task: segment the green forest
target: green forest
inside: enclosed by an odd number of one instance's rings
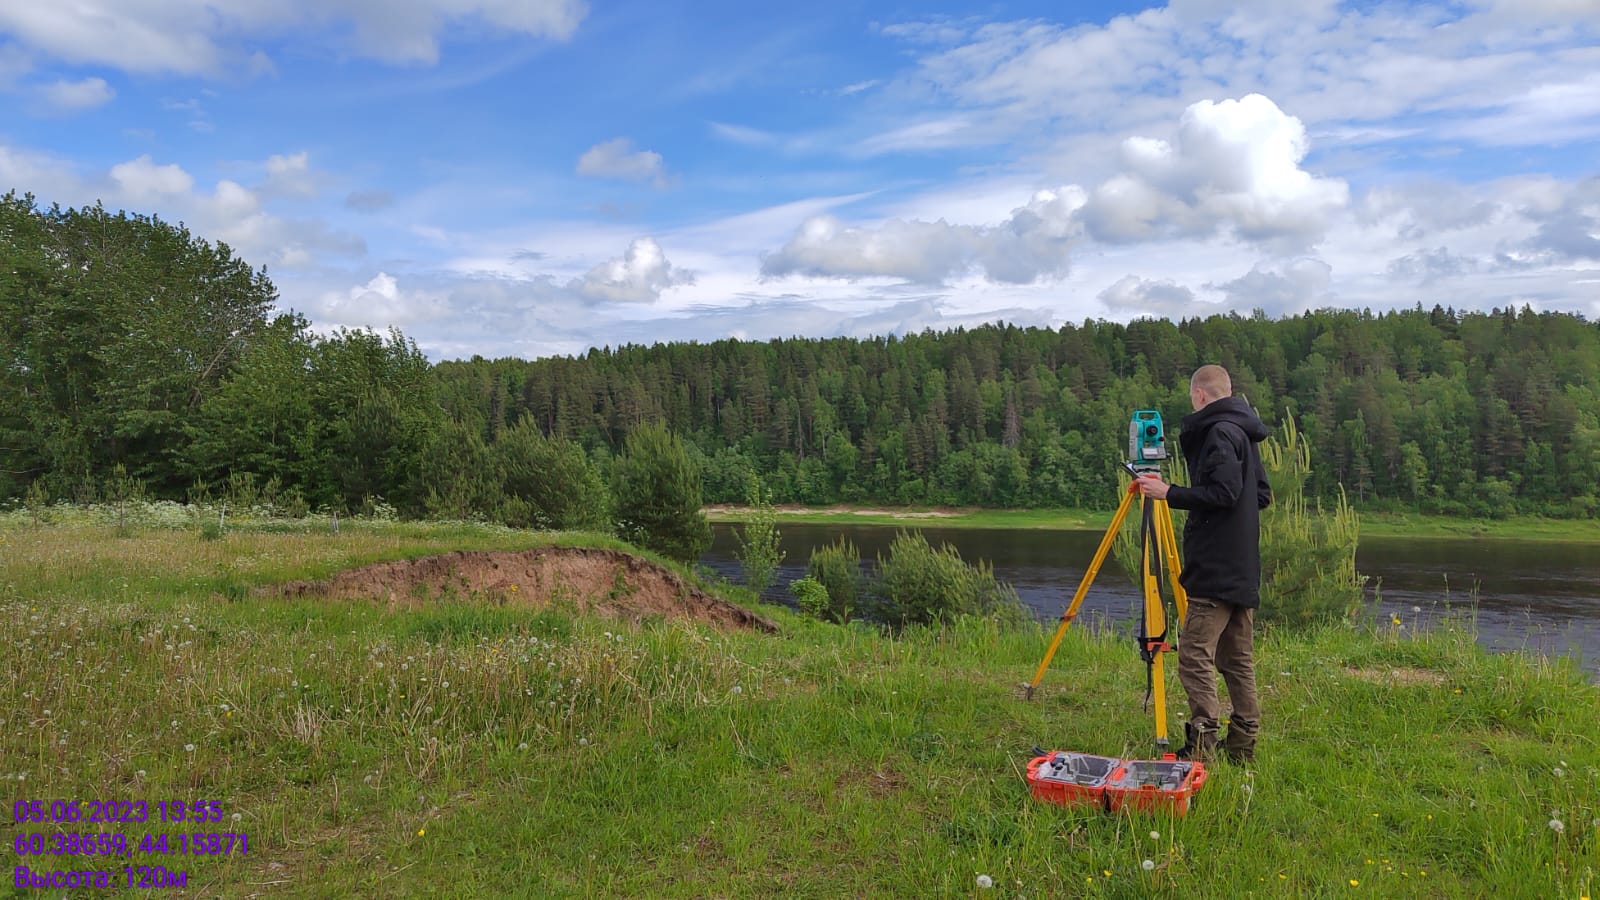
[[[515,525],[579,527],[608,522],[632,439],[647,425],[651,452],[684,455],[707,503],[744,502],[754,475],[778,503],[1090,508],[1112,496],[1132,409],[1158,408],[1173,434],[1187,411],[1187,376],[1200,363],[1221,363],[1270,425],[1292,417],[1317,454],[1307,490],[1316,499],[1346,494],[1355,506],[1483,517],[1593,515],[1600,476],[1600,327],[1580,316],[1508,307],[1486,313],[1454,310],[1443,297],[1419,296],[1413,309],[1388,312],[1327,309],[1276,319],[1261,314],[1120,323],[1090,320],[1053,329],[998,325],[899,336],[730,340],[595,349],[578,358],[430,361],[405,334],[343,330],[321,335],[298,314],[280,312],[273,282],[230,250],[160,219],[99,208],[42,208],[33,197],[7,194],[0,210],[0,498],[25,501],[239,497],[289,508],[361,511],[384,505],[414,517],[483,518]]]

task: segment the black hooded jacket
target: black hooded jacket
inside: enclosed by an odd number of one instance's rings
[[[1218,399],[1182,419],[1179,443],[1187,464],[1191,487],[1172,485],[1166,498],[1171,507],[1190,511],[1183,534],[1184,561],[1179,581],[1189,595],[1251,608],[1260,607],[1259,511],[1271,503],[1272,497],[1257,445],[1269,434],[1265,425],[1244,399],[1232,396]]]

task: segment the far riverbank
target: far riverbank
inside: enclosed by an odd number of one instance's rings
[[[1104,509],[996,509],[933,507],[897,507],[836,505],[825,507],[778,506],[778,521],[825,525],[830,524],[932,526],[971,528],[1070,530],[1104,531],[1116,509],[1109,503],[1121,497],[1112,497]],[[1361,534],[1374,537],[1441,538],[1477,537],[1570,542],[1600,541],[1600,519],[1563,520],[1534,517],[1510,517],[1498,520],[1472,519],[1412,513],[1360,512]],[[740,522],[748,517],[749,507],[716,504],[703,510],[712,522]]]

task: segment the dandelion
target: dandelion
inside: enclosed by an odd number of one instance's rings
[[[587,746],[589,742],[587,738],[579,738],[579,746]]]
[[[1565,774],[1564,770],[1560,767],[1556,767],[1553,769],[1553,773],[1556,778],[1562,778]]]
[[[236,823],[242,821],[242,813],[234,812],[231,817],[232,821]]]
[[[1159,831],[1150,831],[1150,838],[1153,840],[1160,840],[1160,835]]]
[[[136,773],[136,777],[141,778],[141,779],[146,777],[147,773],[145,770],[138,770]]]
[[[731,690],[734,695],[742,694],[742,687],[739,685],[734,685]]]
[[[418,836],[423,836],[425,833],[425,828],[419,828],[418,832],[417,833]]]
[[[981,889],[989,889],[993,887],[993,880],[988,874],[981,874],[977,876],[976,881],[977,887]]]
[[[1548,825],[1551,830],[1558,834],[1564,833],[1564,823],[1559,819],[1554,819],[1554,818],[1549,821]]]
[[[527,742],[520,742],[517,749],[522,750],[527,750],[529,746]]]
[[[1359,880],[1351,878],[1349,881],[1350,886],[1354,887],[1359,886]]]
[[[1147,858],[1140,864],[1144,871],[1152,871],[1156,865],[1152,860]]]
[[[194,752],[197,746],[192,743],[188,743],[190,744],[186,744],[184,748],[186,752]]]

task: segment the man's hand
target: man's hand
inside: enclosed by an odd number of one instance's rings
[[[1157,475],[1153,474],[1143,474],[1134,483],[1143,495],[1157,499],[1163,499],[1167,497],[1170,486]]]

